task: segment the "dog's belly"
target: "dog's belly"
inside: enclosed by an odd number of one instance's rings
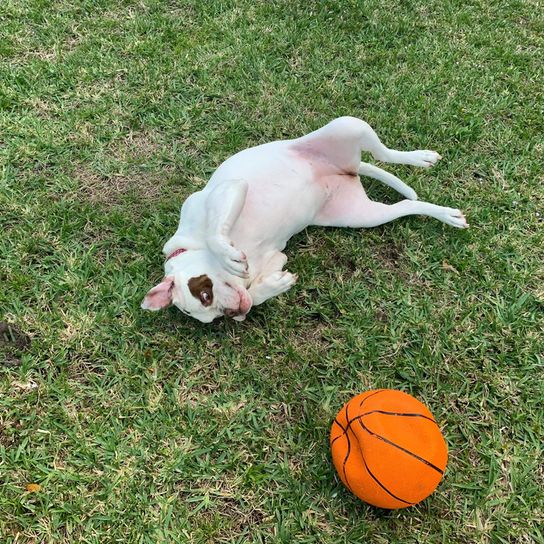
[[[248,182],[248,191],[245,203],[241,213],[231,232],[232,242],[247,254],[250,262],[272,251],[281,251],[292,236],[314,222],[317,215],[330,196],[327,186],[316,178],[314,171],[308,161],[298,155],[291,149],[289,140],[266,144],[245,150],[228,159],[214,172],[208,187],[213,188],[216,184],[236,179],[242,179]]]

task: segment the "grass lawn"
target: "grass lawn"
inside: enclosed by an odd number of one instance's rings
[[[0,543],[375,543],[543,543],[543,272],[543,2],[539,1],[369,0],[364,1],[198,0],[3,0],[0,4],[0,502]],[[431,171],[392,165],[386,167],[416,189],[421,199],[463,209],[472,228],[461,232],[433,220],[413,217],[367,231],[310,228],[288,245],[289,269],[301,278],[290,292],[255,309],[243,324],[223,320],[204,326],[174,310],[148,314],[138,308],[145,292],[162,276],[161,244],[175,231],[180,203],[203,185],[220,162],[237,150],[267,141],[301,135],[347,113],[367,120],[390,148],[436,148],[445,158]],[[450,449],[449,470],[435,494],[415,508],[389,512],[368,507],[349,493],[338,480],[329,455],[328,434],[335,413],[352,395],[369,388],[399,388],[426,402],[441,425]],[[378,183],[364,180],[372,198],[393,202],[400,196]]]

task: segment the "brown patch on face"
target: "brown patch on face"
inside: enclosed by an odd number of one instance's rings
[[[210,306],[213,302],[213,283],[209,277],[205,274],[200,276],[191,278],[189,279],[188,284],[189,289],[192,295],[197,299],[205,306]]]

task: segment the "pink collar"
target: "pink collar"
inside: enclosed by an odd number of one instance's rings
[[[170,260],[170,259],[179,255],[187,251],[187,249],[183,248],[179,248],[170,254],[166,259],[166,261]]]

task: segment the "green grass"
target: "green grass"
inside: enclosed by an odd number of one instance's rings
[[[543,128],[543,8],[539,1],[370,0],[364,1],[223,1],[3,0],[0,6],[0,320],[10,324],[0,339],[0,540],[4,543],[396,543],[529,543],[544,542],[542,309]],[[300,135],[346,113],[366,119],[389,146],[400,149],[434,148],[446,158],[430,172],[388,165],[426,200],[464,209],[472,228],[461,232],[429,219],[409,218],[368,231],[311,228],[288,245],[289,269],[301,277],[289,293],[255,309],[243,325],[221,320],[209,326],[190,321],[174,309],[158,314],[141,312],[140,300],[162,273],[161,246],[175,228],[182,199],[203,186],[216,166],[235,151],[261,142]],[[415,508],[390,513],[365,506],[340,485],[329,456],[328,433],[333,417],[345,401],[365,388],[401,388],[427,403],[443,428],[450,450],[448,473],[435,494]],[[371,197],[394,202],[398,195],[366,179]],[[40,492],[26,492],[29,482],[41,484]]]

